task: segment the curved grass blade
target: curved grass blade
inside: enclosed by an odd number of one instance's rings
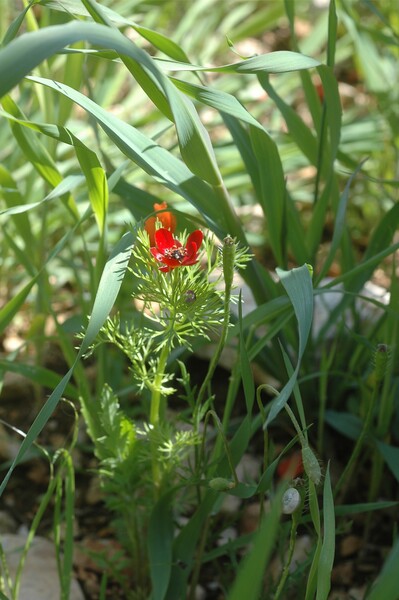
[[[109,314],[119,291],[129,261],[133,237],[129,231],[121,239],[113,250],[104,268],[95,299],[92,312],[86,332],[79,351],[71,368],[58,384],[33,422],[0,486],[0,497],[3,492],[14,470],[26,452],[41,432],[54,411],[66,388],[73,374],[74,369],[78,361],[87,351]],[[89,429],[94,427],[92,415],[85,414]]]
[[[18,215],[38,207],[44,203],[57,198],[61,197],[74,189],[84,181],[84,177],[80,175],[68,175],[44,198],[37,202],[26,204],[17,204],[9,208],[0,211],[0,216],[13,215]],[[1,175],[1,169],[0,171],[0,177]]]
[[[200,71],[230,73],[241,73],[256,74],[257,72],[278,73],[282,73],[317,67],[322,63],[312,58],[295,52],[287,51],[276,51],[266,54],[258,55],[236,63],[224,65],[216,67],[206,67],[190,64],[159,59],[156,61],[163,66],[174,71]]]
[[[280,278],[281,282],[287,293],[293,306],[298,325],[299,340],[298,361],[293,373],[279,395],[272,402],[266,423],[266,428],[282,409],[288,400],[293,390],[299,371],[301,361],[311,329],[313,314],[313,294],[312,279],[307,264],[287,272],[277,268],[276,271]]]
[[[54,388],[61,381],[61,376],[54,372],[46,368],[33,365],[25,364],[18,362],[13,362],[9,360],[0,359],[0,370],[4,372],[12,372],[17,373],[30,380],[38,384],[47,388]],[[79,392],[73,384],[69,383],[66,388],[66,392],[71,399],[75,400],[79,400]]]

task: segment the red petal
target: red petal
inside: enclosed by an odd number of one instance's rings
[[[194,244],[196,245],[196,249],[198,250],[203,240],[203,235],[202,231],[198,230],[194,230],[189,236],[187,240],[186,246],[187,250],[190,244]]]
[[[155,211],[160,211],[166,209],[167,209],[167,204],[165,201],[161,203],[155,203],[154,202],[153,207]]]
[[[173,268],[181,265],[181,262],[171,257],[162,256],[162,263],[169,266]]]
[[[153,216],[147,219],[144,224],[144,228],[147,232],[149,236],[150,240],[150,244],[152,247],[155,243],[155,228],[156,218]]]
[[[187,258],[182,262],[182,266],[188,266],[196,264],[198,261],[198,256],[196,255],[191,258]]]
[[[159,228],[155,233],[155,241],[156,245],[161,252],[176,245],[177,240],[174,240],[172,233],[168,230],[163,228]]]
[[[186,248],[186,256],[183,261],[183,264],[187,264],[187,261],[196,258],[197,252],[197,247],[195,243],[188,243],[187,241]]]
[[[151,254],[153,255],[155,259],[161,262],[163,262],[164,256],[156,247],[151,247],[150,250]]]

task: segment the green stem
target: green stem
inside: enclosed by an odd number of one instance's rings
[[[153,385],[150,406],[150,424],[153,430],[157,428],[159,424],[161,415],[161,401],[162,397],[161,393],[161,389],[169,352],[169,348],[166,344],[162,350],[160,355],[156,374]],[[158,448],[156,435],[153,435],[154,431],[150,432],[152,463],[152,469],[154,489],[154,493],[156,498],[158,497],[161,480],[161,471],[158,459]]]
[[[218,344],[215,352],[209,366],[208,371],[200,389],[197,398],[195,413],[198,415],[204,397],[208,386],[211,380],[215,370],[218,364],[224,347],[226,342],[230,318],[230,309],[231,285],[226,282],[225,286],[224,303],[224,309],[222,329]]]
[[[162,350],[159,359],[156,375],[154,379],[150,407],[150,424],[155,427],[159,424],[161,411],[161,392],[162,384],[165,372],[167,361],[170,351],[168,345],[165,345]]]
[[[373,411],[377,397],[377,392],[378,388],[377,384],[374,384],[372,393],[363,427],[360,435],[357,440],[350,458],[335,487],[335,496],[336,496],[345,482],[345,484],[341,493],[341,502],[345,494],[347,486],[350,480],[358,458],[366,437],[369,431],[372,420]]]
[[[288,555],[286,560],[284,566],[278,586],[274,596],[273,600],[278,600],[280,597],[283,590],[288,577],[290,571],[290,567],[295,547],[296,534],[298,523],[298,519],[295,513],[292,517],[290,537]]]

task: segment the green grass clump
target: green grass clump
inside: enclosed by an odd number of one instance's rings
[[[0,328],[6,339],[11,327],[20,328],[23,341],[18,349],[0,356],[0,375],[14,371],[33,380],[39,410],[1,484],[0,494],[65,395],[82,413],[104,491],[127,562],[108,567],[128,598],[194,598],[196,586],[213,576],[226,598],[289,598],[328,599],[338,538],[359,514],[364,543],[373,535],[371,520],[379,510],[394,509],[399,477],[397,443],[399,294],[397,268],[399,209],[397,194],[398,89],[397,85],[398,23],[394,7],[331,0],[328,7],[318,8],[311,2],[189,2],[70,1],[25,3],[22,13],[8,6],[0,14],[0,197],[1,201]],[[164,201],[176,218],[178,241],[197,228],[206,232],[206,258],[179,281],[178,270],[159,274],[156,262],[147,272],[146,255],[151,259],[144,223]],[[55,522],[67,517],[69,536],[60,574],[66,599],[72,568],[73,468],[68,451],[48,460],[64,461],[45,498],[55,495]],[[225,495],[261,505],[258,529],[218,545],[218,536],[227,524],[221,508]],[[392,548],[380,571],[365,581],[367,598],[397,599],[394,580],[397,543],[394,535],[386,543]],[[217,347],[200,384],[195,382],[197,359],[186,360],[216,332]],[[44,366],[46,344],[55,338],[67,366],[63,377]],[[256,480],[240,480],[238,465],[247,451],[259,455],[263,466]],[[302,452],[303,474],[286,480],[277,473],[295,445]],[[224,347],[232,348],[231,373],[221,396],[216,392],[217,370]],[[297,536],[307,531],[314,548],[294,570],[289,567]],[[298,490],[300,508],[282,517],[282,500],[287,489]],[[374,280],[383,284],[390,296],[387,301],[369,294],[365,285]],[[93,351],[96,377],[89,381],[83,358]],[[271,577],[270,563],[277,554],[284,559],[277,580]],[[244,302],[234,292],[233,275],[239,271]],[[328,315],[315,325],[314,314],[324,302]],[[253,376],[254,364],[268,375],[266,384]],[[122,352],[114,351],[98,341],[112,341]],[[102,592],[105,599],[108,573],[104,572]],[[43,402],[42,387],[53,390]],[[63,513],[62,476],[66,493]],[[256,304],[246,311],[251,296]]]

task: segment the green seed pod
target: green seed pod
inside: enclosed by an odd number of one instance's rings
[[[385,344],[378,344],[376,349],[374,353],[374,369],[373,373],[375,382],[380,383],[384,379],[388,365],[390,356],[389,347]]]
[[[302,459],[304,470],[307,475],[312,482],[316,485],[320,483],[322,475],[320,465],[316,456],[309,446],[303,446],[302,449]]]
[[[223,261],[223,271],[226,288],[231,288],[233,281],[235,261],[235,255],[236,247],[235,240],[230,236],[226,236],[223,241],[223,247],[222,251]]]
[[[227,479],[221,477],[217,477],[209,481],[209,487],[214,490],[217,491],[227,491],[234,488],[235,487],[235,483]]]
[[[196,295],[194,291],[190,289],[184,292],[184,299],[185,303],[190,304],[192,304],[196,299]]]

